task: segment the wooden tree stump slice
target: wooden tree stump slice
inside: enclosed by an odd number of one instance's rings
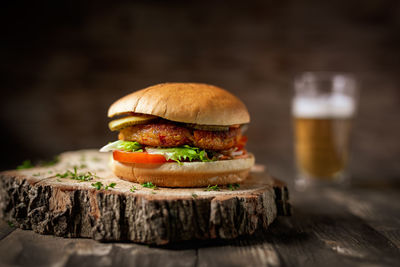
[[[110,153],[100,153],[95,150],[83,150],[60,154],[60,160],[56,165],[47,167],[36,167],[31,169],[7,171],[0,173],[0,217],[23,229],[32,229],[39,234],[51,234],[67,237],[86,237],[104,241],[130,241],[151,244],[164,244],[172,242],[196,239],[209,239],[216,238],[229,239],[244,235],[248,235],[267,228],[278,215],[288,215],[290,211],[287,188],[284,184],[265,173],[254,173],[237,189],[232,191],[226,187],[221,187],[219,191],[205,191],[205,188],[163,188],[153,189],[119,179],[108,168]],[[89,171],[97,175],[90,181],[81,181],[55,176],[73,170],[77,166],[77,173],[85,173]],[[92,184],[100,181],[104,186],[112,183],[116,184],[114,188],[97,190]]]

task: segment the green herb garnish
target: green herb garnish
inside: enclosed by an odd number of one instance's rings
[[[132,186],[130,189],[131,192],[134,192],[138,189],[134,186]]]
[[[46,167],[55,165],[59,160],[58,156],[57,156],[53,159],[49,161],[40,161],[38,164],[39,166]],[[35,167],[31,160],[25,160],[21,165],[17,166],[16,170],[27,169]]]
[[[220,187],[219,189],[218,185],[213,185],[215,186],[208,185],[206,189],[203,191],[220,191]]]
[[[192,197],[196,199],[198,196],[196,193],[192,193]]]
[[[228,189],[232,191],[236,190],[241,186],[239,184],[235,183],[233,184],[229,184],[227,185]]]
[[[8,221],[7,222],[9,226],[9,227],[13,228],[16,226],[12,223],[14,222]]]
[[[40,171],[39,173],[36,173],[32,175],[36,177],[37,177],[41,175]]]
[[[65,178],[70,175],[70,172],[72,176],[72,172],[69,171],[69,170],[65,172],[66,173],[60,174],[61,173],[56,174],[56,177]]]
[[[95,183],[90,184],[95,188],[97,189],[95,190],[102,190],[100,189],[108,190],[110,188],[114,188],[116,185],[116,183],[111,183],[108,185],[104,186],[102,183],[102,182],[99,181]]]
[[[96,175],[90,172],[80,173],[77,172],[77,166],[73,166],[74,170],[72,171],[68,170],[64,173],[61,174],[61,173],[56,174],[56,177],[63,178],[69,178],[75,180],[84,181],[88,181],[93,180],[93,178],[97,177]]]
[[[150,182],[145,182],[147,183],[140,184],[144,187],[149,188],[155,190],[159,189],[157,187],[157,186]]]
[[[102,190],[100,189],[104,186],[103,185],[101,182],[98,182],[90,184],[95,188],[97,189],[95,190]]]
[[[25,160],[21,165],[17,166],[17,170],[26,169],[33,168],[34,166],[31,161],[32,160]]]
[[[114,188],[116,185],[116,183],[110,183],[109,185],[105,186],[105,190],[108,190],[110,188]]]

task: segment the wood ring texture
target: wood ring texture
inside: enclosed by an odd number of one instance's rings
[[[211,239],[215,238],[230,239],[243,235],[248,235],[267,228],[278,215],[290,215],[290,206],[288,199],[288,192],[285,184],[264,173],[254,173],[237,189],[233,191],[224,186],[218,191],[205,191],[205,188],[160,188],[156,190],[119,179],[108,169],[109,154],[100,153],[95,150],[82,150],[60,154],[60,162],[50,167],[37,167],[30,169],[0,172],[0,217],[23,229],[31,229],[40,234],[52,234],[65,237],[85,237],[103,241],[130,241],[158,245],[194,239]],[[97,175],[92,181],[79,181],[68,178],[61,178],[56,176],[74,168],[76,165],[78,173],[85,173],[89,171]],[[92,184],[100,181],[105,186],[116,182],[115,188],[97,190]],[[130,191],[134,185],[135,190]]]

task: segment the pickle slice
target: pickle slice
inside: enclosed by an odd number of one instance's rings
[[[116,131],[129,126],[148,123],[153,120],[157,119],[157,117],[156,116],[148,115],[135,115],[133,116],[129,116],[114,120],[110,122],[109,123],[109,129],[112,131]]]
[[[225,126],[209,125],[203,125],[191,124],[187,124],[188,127],[198,130],[213,131],[227,131],[229,130],[229,126]]]

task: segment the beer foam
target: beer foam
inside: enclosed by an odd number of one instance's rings
[[[310,118],[325,118],[329,117],[338,118],[348,118],[353,116],[355,112],[356,106],[354,99],[348,96],[343,95],[339,94],[335,94],[330,96],[310,97],[305,96],[295,97],[292,104],[292,112],[295,117]]]

